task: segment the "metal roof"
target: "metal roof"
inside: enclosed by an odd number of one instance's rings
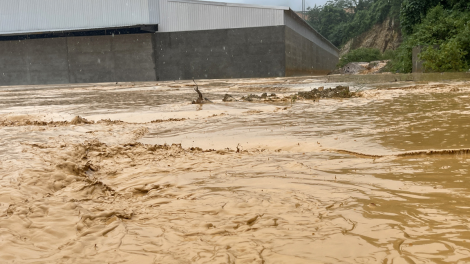
[[[171,0],[169,1],[176,2],[204,4],[211,5],[227,6],[238,7],[255,8],[268,9],[272,9],[289,10],[289,7],[282,6],[256,5],[246,4],[234,3],[218,2],[212,1],[192,0]]]

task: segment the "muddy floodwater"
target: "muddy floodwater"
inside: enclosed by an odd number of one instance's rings
[[[198,81],[199,88],[213,104],[194,105],[190,102],[197,97],[194,83],[187,81],[168,82],[0,87],[0,263],[395,263],[470,263],[470,82],[465,80],[418,81],[397,79],[389,81],[362,83],[339,78],[293,78]],[[251,94],[275,94],[280,100],[301,91],[346,85],[361,96],[346,99],[247,101],[223,102],[225,93],[237,98]]]

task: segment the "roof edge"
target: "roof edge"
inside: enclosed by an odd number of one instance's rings
[[[243,7],[250,8],[271,9],[285,10],[289,10],[290,8],[289,7],[279,6],[272,6],[256,5],[244,4],[234,3],[218,2],[195,0],[168,0],[168,2],[179,2],[197,4],[198,4],[221,6]]]
[[[337,47],[326,38],[323,36],[317,31],[308,23],[303,19],[294,11],[290,8],[284,12],[289,12],[290,14],[294,16],[295,19],[300,20],[301,24],[302,23],[312,31],[324,41],[331,47],[335,49],[339,54],[340,50],[338,47]]]
[[[158,26],[158,24],[134,24],[132,25],[117,26],[109,27],[93,27],[85,28],[63,29],[50,29],[38,31],[30,30],[26,31],[10,32],[2,33],[1,32],[0,37],[12,37],[17,36],[38,35],[57,34],[64,33],[85,32],[94,31],[113,30],[126,29],[139,28],[149,26]]]

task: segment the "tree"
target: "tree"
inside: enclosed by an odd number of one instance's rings
[[[309,15],[309,24],[325,37],[338,47],[344,44],[352,38],[357,36],[371,29],[375,24],[383,22],[387,17],[398,18],[401,2],[404,0],[331,0],[322,6],[317,6],[308,9]]]
[[[411,59],[413,47],[420,45],[426,47],[420,56],[425,62],[424,66],[429,70],[440,71],[459,71],[468,70],[468,65],[470,65],[470,22],[470,11],[466,10],[462,11],[454,5],[443,5],[439,4],[426,11],[427,14],[421,19],[420,23],[411,25],[412,30],[400,47],[398,53],[397,60],[393,62],[393,68],[402,72],[411,72],[412,64]]]
[[[466,11],[470,10],[470,1],[466,0],[404,0],[401,7],[400,22],[401,22],[402,30],[405,35],[409,35],[413,33],[413,27],[421,22],[426,16],[428,11],[434,7],[438,5],[442,6],[445,9],[450,9],[462,11]]]

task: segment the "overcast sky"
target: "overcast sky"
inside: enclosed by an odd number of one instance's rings
[[[239,3],[252,4],[259,5],[280,6],[285,6],[289,7],[295,11],[300,11],[302,8],[302,0],[213,0],[211,1],[222,2]],[[317,5],[322,5],[328,1],[326,0],[306,0],[306,7]]]

